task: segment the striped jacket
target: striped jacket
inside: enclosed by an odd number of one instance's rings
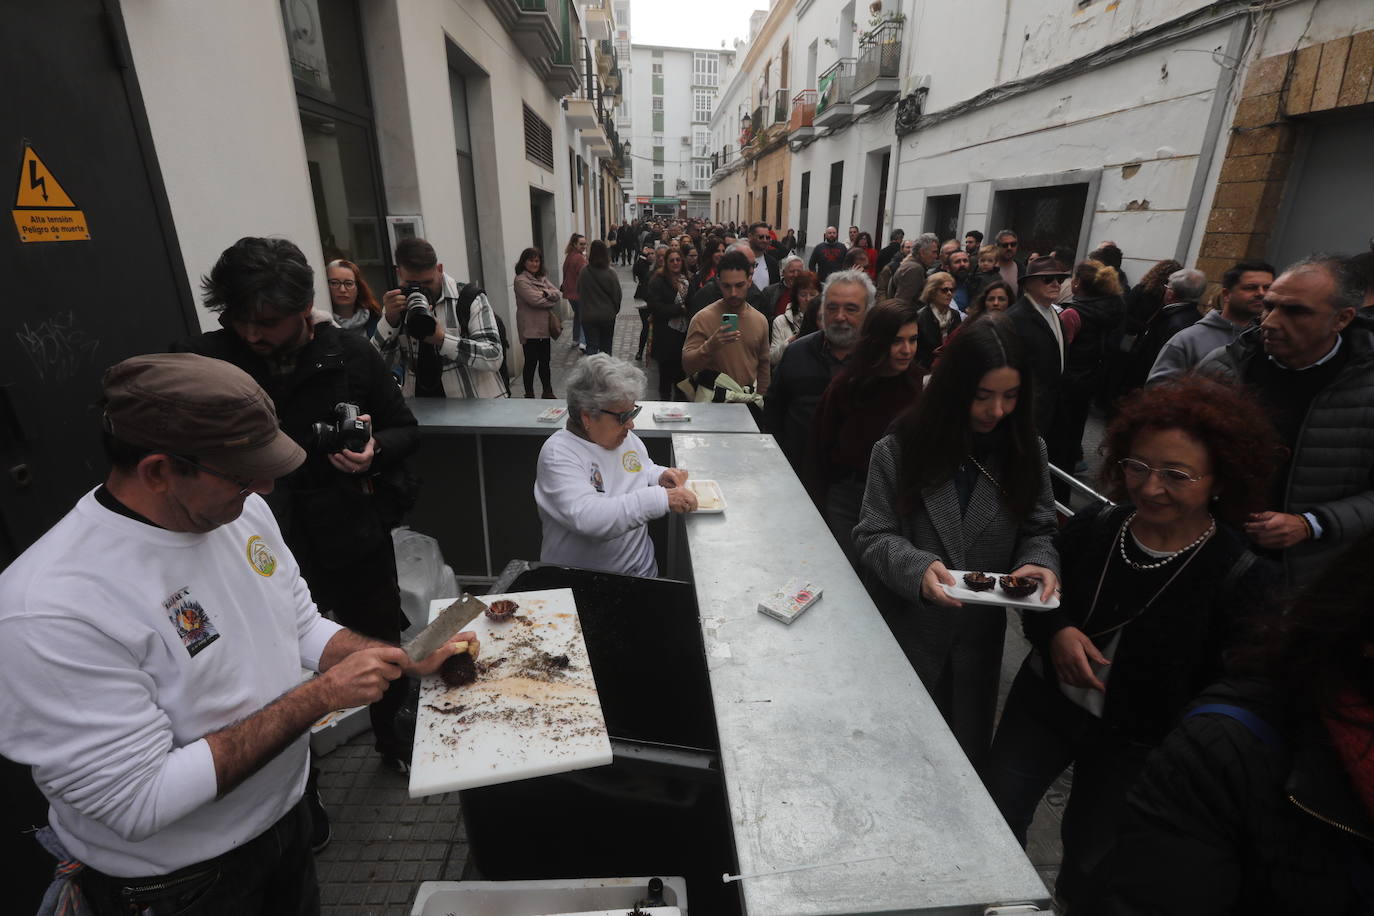
[[[460,327],[456,304],[460,287],[453,278],[444,273],[442,296],[434,305],[435,317],[445,329],[446,339],[440,349],[441,383],[447,398],[508,398],[509,392],[499,372],[504,357],[494,311],[486,295],[481,293],[472,301],[467,329]],[[414,368],[417,364],[419,342],[404,334],[401,328],[390,324],[383,313],[372,340],[394,372],[398,367],[404,374],[403,392],[406,397],[414,396],[415,388]]]

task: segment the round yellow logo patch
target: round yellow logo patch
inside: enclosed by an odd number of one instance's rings
[[[254,535],[247,541],[247,557],[250,564],[259,575],[269,577],[273,575],[277,566],[277,560],[270,548],[261,537]]]
[[[622,465],[627,472],[635,473],[642,470],[642,466],[635,451],[629,451],[624,454],[622,458]]]

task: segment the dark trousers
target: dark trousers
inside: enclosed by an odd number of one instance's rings
[[[1014,834],[1023,846],[1038,803],[1052,783],[1070,764],[1074,765],[1073,785],[1062,823],[1063,859],[1056,893],[1069,903],[1095,896],[1099,889],[1094,870],[1114,845],[1127,792],[1135,780],[1151,748],[1113,733],[1105,723],[1067,699],[1055,685],[1031,669],[1029,657],[1016,677],[1006,703],[983,774],[985,786]]]
[[[1046,443],[1050,463],[1071,475],[1082,455],[1082,441],[1093,394],[1092,390],[1064,384],[1061,390],[1052,425]],[[1056,478],[1052,482],[1056,499],[1067,504],[1070,491],[1068,485]]]
[[[642,358],[647,343],[649,339],[651,326],[650,321],[651,316],[647,308],[638,308],[638,312],[641,324],[636,354],[637,358]]]
[[[524,364],[522,372],[524,391],[532,397],[534,376],[537,367],[542,388],[542,392],[552,392],[551,373],[551,357],[552,341],[548,338],[527,339],[523,344]]]
[[[336,621],[348,628],[371,638],[396,643],[402,630],[408,625],[401,608],[394,551],[388,536],[383,547],[343,569],[304,569],[313,597],[321,610],[330,612]],[[381,699],[368,708],[376,749],[386,756],[400,757],[408,762],[410,741],[396,732],[396,715],[407,699],[410,681],[403,676],[393,681]]]
[[[859,571],[859,562],[852,538],[852,532],[858,523],[865,487],[865,480],[856,474],[846,479],[833,482],[827,487],[824,511],[825,521],[852,567]]]
[[[164,875],[135,878],[112,877],[87,867],[78,874],[77,882],[96,916],[128,916],[143,913],[146,907],[159,916],[313,916],[320,912],[319,890],[310,842],[311,815],[304,802],[300,802],[266,831],[241,846],[219,856]]]
[[[686,335],[660,324],[656,324],[654,331],[653,355],[659,366],[659,399],[663,401],[682,399],[681,393],[675,385],[685,377],[681,361],[682,349]]]
[[[570,346],[576,347],[585,343],[584,331],[580,315],[580,300],[569,298],[569,303],[574,316],[573,325],[573,334]]]
[[[587,345],[586,355],[593,355],[597,353],[611,353],[612,349],[614,326],[614,320],[603,322],[582,322]]]

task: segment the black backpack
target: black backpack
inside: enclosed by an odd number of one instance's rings
[[[476,297],[485,293],[484,289],[474,283],[460,285],[457,300],[457,315],[463,336],[467,336],[472,303],[475,301]],[[498,371],[508,391],[510,387],[510,379],[507,363],[507,353],[510,347],[505,325],[502,318],[493,310],[502,351],[501,363]]]

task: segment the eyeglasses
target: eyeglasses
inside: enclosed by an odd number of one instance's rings
[[[605,409],[597,409],[597,412],[602,413],[615,418],[618,423],[623,426],[637,417],[640,413],[642,409],[642,405],[636,405],[630,409],[622,412],[617,412]]]
[[[332,288],[352,289],[356,287],[356,281],[351,279],[328,279],[328,285]]]
[[[1003,248],[1016,248],[1019,244],[1016,242],[998,242],[999,246]]]
[[[1154,468],[1135,458],[1122,458],[1117,461],[1125,479],[1130,483],[1137,484],[1145,482],[1151,474],[1158,474],[1163,484],[1168,488],[1185,488],[1206,478],[1210,474],[1204,474],[1194,477],[1177,468]]]
[[[179,454],[167,453],[172,457],[200,471],[210,475],[233,483],[240,488],[236,495],[241,497],[253,492],[255,481],[242,479],[207,467]]]
[[[955,287],[940,287],[937,291],[941,293],[953,294],[955,291]]]

